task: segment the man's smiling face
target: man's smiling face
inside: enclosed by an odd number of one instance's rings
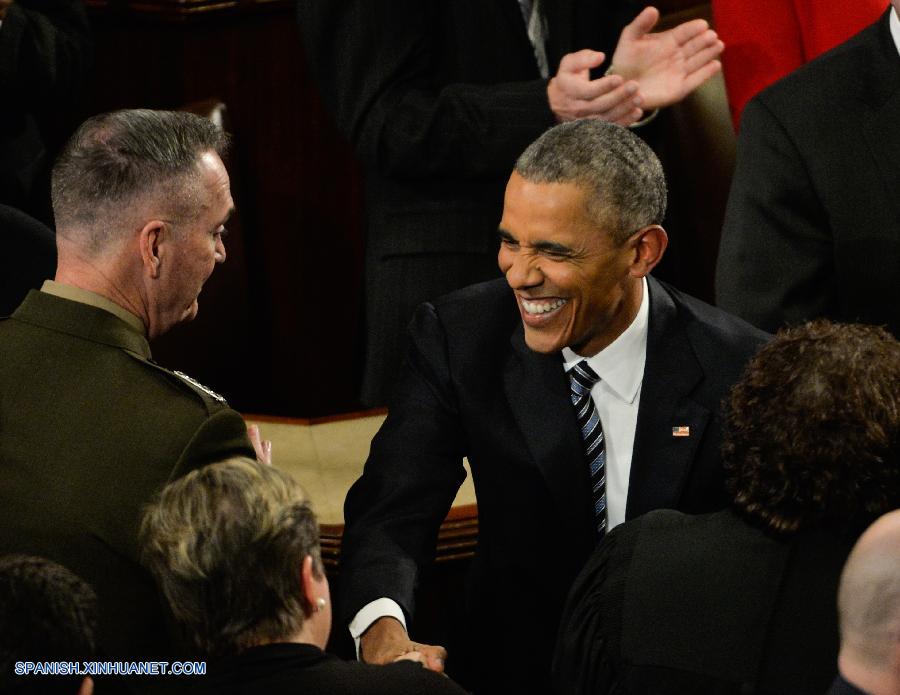
[[[507,185],[499,232],[501,240],[498,263],[517,299],[528,347],[539,353],[556,352],[567,346],[584,357],[596,354],[622,333],[634,317],[641,300],[641,277],[631,272],[636,253],[633,237],[620,246],[613,242],[610,232],[589,214],[585,189],[573,183],[533,183],[514,172]]]

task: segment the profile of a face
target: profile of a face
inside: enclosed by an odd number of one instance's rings
[[[234,209],[228,174],[222,161],[216,153],[208,150],[197,161],[198,175],[195,213],[194,217],[168,229],[166,260],[161,266],[158,291],[156,295],[156,313],[159,317],[160,333],[179,323],[195,319],[199,309],[198,296],[217,264],[224,262],[226,255],[223,239],[225,224]]]

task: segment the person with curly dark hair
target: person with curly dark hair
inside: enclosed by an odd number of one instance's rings
[[[728,490],[735,498],[735,507],[748,519],[776,532],[791,533],[819,524],[859,532],[896,504],[900,480],[900,451],[897,438],[900,420],[900,344],[880,328],[815,321],[801,328],[786,331],[750,361],[744,375],[731,394],[722,451]]]
[[[607,536],[574,584],[563,615],[554,665],[554,680],[559,693],[746,693],[821,695],[835,676],[839,640],[835,604],[841,569],[857,536],[878,516],[900,506],[900,343],[882,328],[817,321],[780,333],[749,362],[727,403],[722,453],[733,501],[732,509],[694,517],[667,510],[652,512],[616,528]]]

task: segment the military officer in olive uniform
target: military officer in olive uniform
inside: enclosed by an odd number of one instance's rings
[[[147,341],[196,316],[198,294],[217,263],[224,262],[223,227],[233,208],[227,173],[220,157],[227,137],[209,121],[184,113],[124,111],[94,117],[80,126],[53,169],[53,199],[57,230],[58,264],[55,280],[30,293],[11,317],[0,321],[0,553],[42,554],[66,566],[95,586],[101,607],[99,645],[105,657],[146,659],[176,653],[150,576],[138,565],[137,526],[142,509],[166,482],[204,464],[240,455],[266,457],[256,432],[252,443],[240,414],[228,408],[223,398],[189,378],[154,364]]]

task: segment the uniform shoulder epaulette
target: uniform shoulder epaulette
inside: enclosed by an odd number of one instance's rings
[[[221,395],[182,372],[176,370],[171,372],[198,390],[208,395],[223,404],[227,404],[226,399]]]

